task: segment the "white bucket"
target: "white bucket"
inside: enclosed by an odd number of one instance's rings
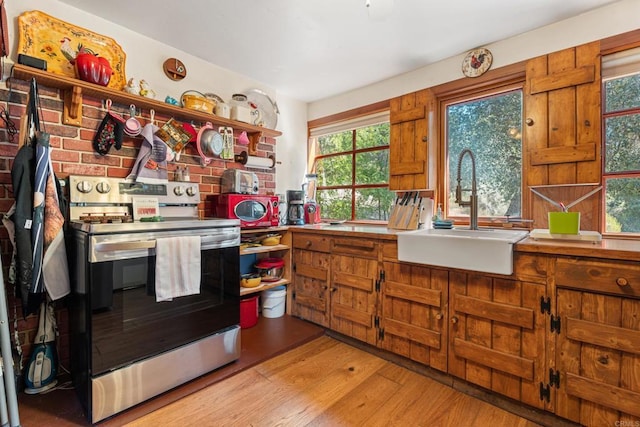
[[[283,316],[285,311],[286,291],[286,286],[279,286],[262,292],[262,315],[266,318],[277,318]]]

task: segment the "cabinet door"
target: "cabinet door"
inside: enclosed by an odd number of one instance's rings
[[[449,274],[449,319],[450,323],[448,365],[449,373],[486,388],[535,407],[544,408],[544,402],[539,399],[539,387],[542,382],[546,383],[545,372],[546,331],[544,318],[540,308],[540,302],[545,293],[545,285],[451,270]]]
[[[374,318],[376,314],[377,295],[376,288],[379,272],[377,259],[364,258],[348,255],[331,255],[331,279],[330,296],[331,304],[330,308],[331,318],[330,326],[332,330],[374,345],[377,341],[376,329],[374,325]]]
[[[428,117],[433,111],[433,105],[435,98],[429,89],[419,91],[390,100],[390,151],[389,166],[390,172],[389,189],[394,191],[403,190],[428,189],[433,187],[434,183],[430,181],[429,165],[430,161],[430,147],[435,147],[435,136],[434,143],[430,144],[429,125]]]
[[[557,391],[556,414],[587,426],[614,425],[636,425],[640,419],[640,299],[610,296],[577,290],[557,289],[557,312],[561,320],[561,330],[556,339],[557,368],[560,374],[560,385]]]
[[[294,264],[294,288],[292,304],[292,315],[305,319],[323,326],[328,327],[330,323],[329,318],[329,296],[328,275],[330,259],[328,254],[319,252],[296,249],[293,254]]]
[[[384,279],[381,285],[381,310],[380,319],[381,337],[378,345],[384,349],[445,372],[447,368],[447,321],[446,311],[448,272],[444,270],[433,269],[404,263],[384,262]]]

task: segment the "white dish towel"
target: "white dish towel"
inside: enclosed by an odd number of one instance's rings
[[[187,236],[160,238],[156,239],[156,264],[155,271],[156,277],[155,281],[156,301],[170,301],[175,297],[186,296],[200,293],[201,275],[201,238],[197,236]]]

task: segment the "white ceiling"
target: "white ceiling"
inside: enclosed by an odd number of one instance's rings
[[[618,0],[370,0],[371,6],[367,8],[364,0],[184,0],[110,0],[106,1],[60,0],[65,3],[123,26],[224,68],[261,82],[294,99],[310,102],[341,93],[419,68],[466,51],[577,15]],[[384,10],[385,3],[393,3],[389,11]]]

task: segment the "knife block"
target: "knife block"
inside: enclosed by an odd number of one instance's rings
[[[419,196],[419,192],[411,193],[408,194],[418,194],[415,204],[412,196],[405,199],[398,198],[392,208],[387,226],[389,229],[402,230],[415,230],[421,228],[425,228],[425,224],[430,224],[433,213],[433,199],[426,197]]]

